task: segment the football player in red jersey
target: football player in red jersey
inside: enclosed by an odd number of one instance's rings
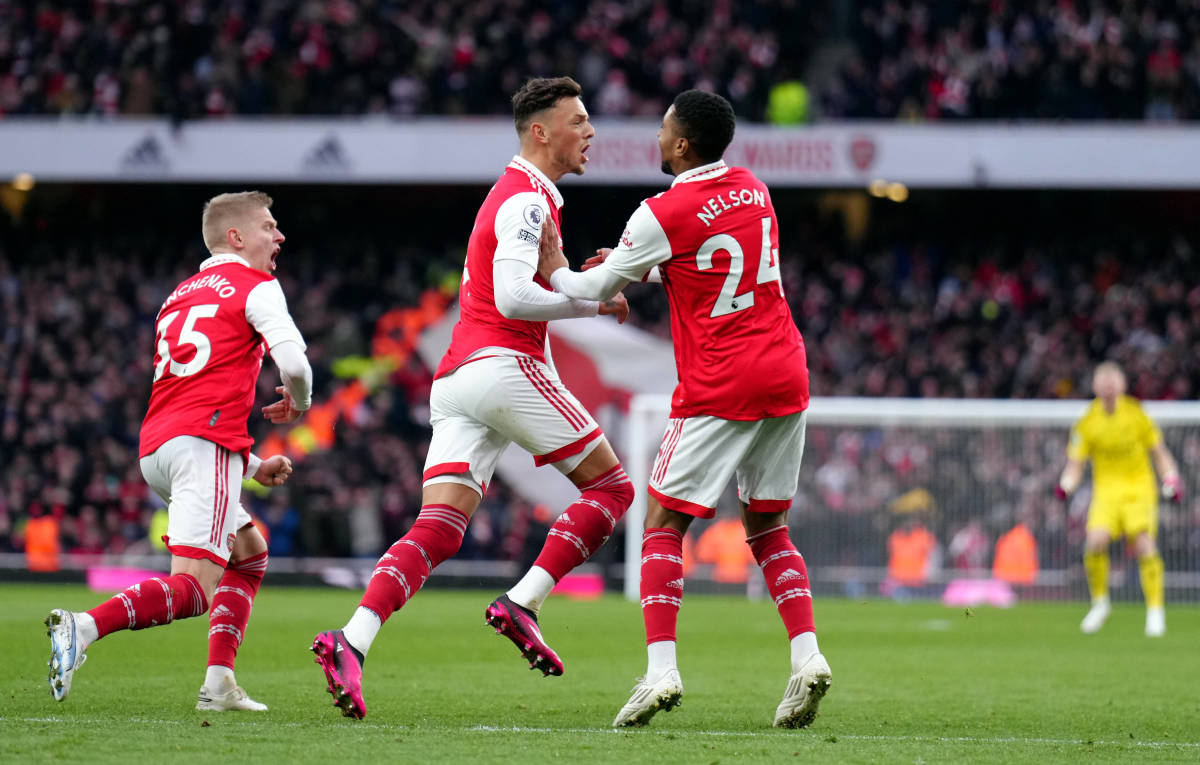
[[[54,608],[46,620],[52,647],[49,680],[53,697],[63,701],[91,643],[118,629],[141,629],[210,612],[209,665],[196,707],[202,711],[264,710],[268,707],[249,698],[235,681],[233,666],[267,562],[267,544],[238,499],[243,476],[250,476],[266,487],[284,484],[293,470],[289,459],[281,454],[261,459],[252,453],[248,425],[265,346],[281,373],[280,400],[263,408],[263,415],[276,424],[295,421],[310,404],[312,375],[303,338],[288,311],[283,292],[272,274],[284,237],[270,211],[272,199],[259,191],[217,195],[205,204],[201,233],[212,256],[201,263],[197,274],[181,282],[164,301],[156,321],[156,345],[151,396],[140,434],[140,465],[144,478],[168,506],[168,532],[164,539],[172,556],[171,575],[144,580],[85,613]]]
[[[435,373],[430,402],[433,432],[425,467],[421,509],[413,527],[380,558],[359,606],[343,629],[319,633],[311,645],[335,702],[345,716],[360,718],[365,714],[362,686],[362,663],[383,622],[414,595],[441,562],[455,554],[503,451],[514,442],[530,453],[538,465],[552,464],[578,487],[582,495],[557,518],[534,565],[512,589],[492,602],[485,611],[486,622],[515,643],[527,662],[547,675],[562,675],[563,663],[542,637],[536,616],[556,582],[590,557],[608,538],[633,499],[633,487],[596,422],[560,380],[547,351],[547,321],[612,313],[622,322],[629,312],[624,297],[615,292],[604,301],[576,301],[554,292],[537,274],[539,237],[542,226],[560,227],[563,200],[555,184],[567,173],[584,174],[593,130],[576,81],[564,77],[531,79],[512,97],[514,120],[521,146],[480,207],[469,240],[459,300],[460,315],[448,350]]]
[[[804,344],[784,296],[779,269],[778,223],[767,187],[746,169],[726,165],[722,157],[733,136],[736,121],[730,104],[718,95],[692,89],[679,95],[665,114],[658,137],[664,171],[675,177],[670,189],[644,201],[632,215],[616,249],[601,251],[583,274],[570,271],[553,228],[544,226],[538,271],[563,295],[577,299],[605,299],[635,280],[661,281],[668,296],[679,383],[673,395],[671,419],[651,473],[641,569],[641,602],[647,634],[648,668],[614,722],[615,726],[645,725],[657,711],[677,706],[684,690],[676,662],[676,623],[683,593],[682,538],[694,517],[711,518],[722,489],[736,476],[747,542],[760,566],[791,641],[791,674],[773,723],[781,728],[809,726],[831,681],[831,671],[816,642],[808,570],[788,534],[787,515],[797,488],[809,394]]]

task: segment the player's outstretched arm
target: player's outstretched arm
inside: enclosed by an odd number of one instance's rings
[[[1057,497],[1062,500],[1074,493],[1082,482],[1084,466],[1083,461],[1069,458],[1067,464],[1062,472],[1054,490]]]
[[[1161,481],[1161,491],[1163,498],[1175,502],[1182,501],[1182,482],[1176,462],[1169,450],[1163,442],[1159,441],[1150,451],[1158,475]]]
[[[288,457],[281,455],[274,455],[261,461],[257,469],[252,477],[259,483],[266,487],[271,487],[283,485],[293,472],[292,462]]]
[[[613,248],[598,248],[594,256],[587,259],[581,267],[581,271],[586,271],[599,266],[605,262],[610,254],[613,252]],[[647,272],[642,281],[648,283],[662,283],[661,273],[658,266],[655,266]]]

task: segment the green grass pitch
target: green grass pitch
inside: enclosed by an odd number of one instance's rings
[[[951,609],[935,604],[817,599],[817,621],[822,647],[834,671],[833,685],[812,728],[796,731],[773,730],[771,718],[787,679],[787,642],[771,602],[727,597],[689,595],[681,612],[679,658],[686,691],[682,708],[657,716],[647,729],[614,731],[608,726],[645,664],[638,607],[614,595],[590,603],[553,598],[542,613],[543,630],[566,664],[566,675],[550,679],[528,671],[512,645],[483,626],[483,611],[493,593],[426,590],[385,626],[366,664],[366,720],[343,719],[324,690],[324,679],[306,649],[316,631],[341,625],[357,603],[358,592],[270,587],[268,577],[239,658],[239,682],[272,709],[265,713],[198,713],[193,708],[205,665],[207,620],[195,619],[138,633],[120,632],[93,646],[66,702],[53,702],[44,677],[49,644],[40,621],[51,607],[86,608],[101,597],[80,587],[0,585],[0,635],[4,658],[0,692],[0,762],[138,762],[607,762],[618,763],[1167,762],[1200,762],[1200,608],[1168,608],[1168,635],[1156,641],[1143,638],[1140,605],[1120,605],[1101,634],[1087,638],[1077,631],[1084,604],[1022,604],[1012,610]]]

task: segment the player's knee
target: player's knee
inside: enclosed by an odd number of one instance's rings
[[[256,554],[248,557],[230,561],[228,570],[237,572],[249,579],[254,580],[261,581],[265,575],[268,564],[269,554],[264,550]]]
[[[418,518],[405,539],[414,544],[423,552],[427,559],[431,570],[446,560],[454,556],[460,549],[464,538],[462,533],[448,528],[445,524],[425,519]]]
[[[630,480],[627,478],[614,486],[614,500],[619,504],[622,513],[629,508],[633,501],[634,497],[634,486]]]
[[[621,518],[633,502],[634,494],[634,488],[632,482],[622,474],[620,480],[613,481],[601,487],[592,488],[583,492],[583,496],[591,495],[601,500],[605,506],[614,516],[614,523]]]

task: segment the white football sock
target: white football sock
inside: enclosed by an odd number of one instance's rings
[[[813,655],[819,652],[817,640],[816,636],[814,632],[806,632],[798,635],[791,639],[791,661],[793,672],[798,671],[801,666]]]
[[[233,671],[231,668],[221,665],[211,665],[207,667],[204,685],[205,689],[210,693],[227,692],[233,688],[236,684]]]
[[[654,682],[671,669],[677,669],[676,648],[676,641],[657,641],[647,645],[648,661],[646,675],[646,682]]]
[[[544,569],[538,566],[533,566],[506,594],[513,602],[538,614],[545,600],[553,589],[556,583],[551,575]]]
[[[371,645],[381,628],[382,622],[379,616],[374,611],[359,605],[343,630],[343,634],[350,645],[365,656],[369,650]]]
[[[93,617],[86,612],[76,612],[74,616],[76,625],[77,638],[83,644],[82,647],[86,651],[86,647],[99,638],[97,625]]]

